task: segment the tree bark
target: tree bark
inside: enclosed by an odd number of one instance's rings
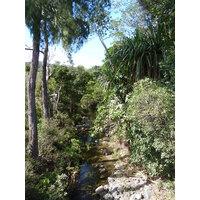
[[[28,50],[33,51],[33,49],[31,48],[25,48],[25,50]],[[39,52],[43,54],[44,54],[44,52],[40,50]]]
[[[114,65],[112,63],[110,55],[108,49],[105,44],[101,35],[100,34],[99,32],[98,34],[98,38],[99,36],[100,41],[105,49],[107,53],[109,62],[112,70],[113,68],[114,70]]]
[[[34,28],[33,37],[33,42],[32,61],[29,76],[27,91],[28,97],[28,108],[29,128],[29,147],[30,155],[36,158],[38,157],[38,142],[36,114],[35,97],[35,92],[36,80],[38,65],[39,55],[40,35],[40,30],[37,23],[34,23],[33,26],[36,26],[32,28]]]
[[[56,114],[58,111],[58,105],[60,98],[62,86],[62,82],[61,80],[61,84],[59,89],[58,92],[56,103]]]
[[[42,95],[43,111],[43,116],[45,120],[47,120],[49,116],[48,115],[48,95],[47,88],[46,71],[47,65],[48,49],[48,38],[46,28],[46,21],[44,24],[44,34],[45,46],[43,62],[42,71]]]

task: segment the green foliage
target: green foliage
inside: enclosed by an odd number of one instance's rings
[[[88,71],[90,74],[90,79],[87,83],[85,92],[81,99],[80,104],[81,102],[81,107],[82,107],[85,113],[93,117],[94,117],[97,109],[97,105],[101,102],[102,102],[106,94],[106,90],[103,84],[101,83],[103,82],[102,77],[102,68],[97,66],[95,66],[89,70]]]
[[[132,37],[134,33],[136,28],[139,27],[143,29],[143,28],[147,27],[147,23],[146,21],[148,18],[147,12],[142,8],[138,2],[139,1],[131,0],[114,0],[112,6],[114,10],[118,15],[119,12],[119,16],[116,18],[112,19],[111,23],[113,30],[113,34],[116,38],[116,40],[120,40],[124,38],[125,37]]]
[[[48,191],[47,191],[49,196],[49,200],[59,199],[60,200],[65,200],[70,199],[66,196],[68,195],[66,188],[68,187],[69,180],[69,177],[65,174],[62,173],[61,175],[57,175],[56,179],[54,183],[55,184],[53,184],[48,187]]]
[[[139,3],[146,12],[147,15],[148,13],[150,20],[151,18],[151,23],[156,22],[154,21],[159,21],[164,22],[170,25],[171,29],[172,28],[176,27],[174,26],[175,20],[174,22],[175,14],[175,0],[165,0],[161,1],[157,0],[138,0]]]
[[[110,134],[108,135],[117,134],[119,136],[123,135],[124,129],[125,126],[123,117],[125,113],[124,112],[124,106],[116,96],[113,92],[108,98],[104,100],[104,102],[99,105],[97,111],[97,115],[94,121],[94,123],[92,131],[92,136],[97,137],[99,137],[105,134]]]
[[[120,21],[114,20],[115,26],[114,24],[115,34],[123,35],[124,37],[119,36],[118,41],[115,42],[113,46],[109,48],[109,52],[112,64],[115,67],[110,67],[109,58],[107,54],[103,67],[103,71],[106,76],[106,80],[109,84],[110,88],[113,89],[119,98],[124,101],[127,94],[132,91],[133,87],[132,88],[133,83],[143,78],[147,77],[159,80],[170,88],[174,90],[175,60],[174,56],[175,50],[174,42],[175,40],[175,2],[170,0],[159,1],[155,0],[150,1],[142,0],[134,1],[131,0],[127,1],[116,1],[116,8],[122,14],[119,20]],[[119,31],[123,31],[123,34]]]
[[[26,199],[67,199],[67,191],[71,180],[71,176],[72,172],[78,168],[81,157],[81,144],[73,131],[72,126],[72,122],[67,115],[62,114],[64,113],[59,113],[54,119],[50,119],[47,123],[42,121],[41,122],[38,127],[39,147],[40,152],[40,156],[38,160],[33,160],[26,152]]]
[[[132,162],[136,165],[140,165],[152,176],[159,175],[174,178],[175,154],[174,96],[175,80],[174,15],[174,1],[165,0],[161,2],[141,0],[139,4],[131,5],[132,0],[129,0],[123,11],[123,21],[128,23],[119,25],[120,21],[115,21],[115,27],[120,38],[109,50],[113,67],[111,67],[107,54],[102,67],[95,67],[86,71],[83,66],[73,67],[57,64],[51,65],[51,74],[48,81],[48,91],[50,98],[50,104],[51,118],[46,122],[42,120],[41,71],[38,71],[36,85],[36,100],[39,146],[40,157],[35,161],[26,154],[26,199],[67,199],[72,172],[78,168],[81,157],[81,144],[75,133],[74,124],[80,122],[85,115],[95,117],[91,133],[93,137],[100,137],[104,134],[108,136],[114,135],[121,138],[125,136],[130,145]],[[106,8],[110,6],[108,0],[85,1],[68,2],[63,5],[64,1],[58,2],[53,0],[41,2],[37,1],[26,1],[26,23],[32,32],[42,30],[45,21],[47,25],[48,38],[55,43],[61,40],[64,47],[70,51],[79,49],[87,37],[90,31],[94,31],[103,37],[108,27],[108,13]],[[26,98],[25,126],[26,130],[25,136],[26,146],[28,145],[28,123],[27,102]],[[29,70],[29,65],[26,65],[26,86]],[[38,27],[33,27],[33,19],[35,19],[34,26],[38,23]],[[120,37],[128,34],[129,37]],[[127,32],[123,33],[127,26]],[[48,9],[53,10],[50,14]],[[40,39],[44,37],[43,32]],[[140,14],[135,17],[135,13]],[[147,77],[152,79],[143,79]]]
[[[25,65],[25,72],[28,73],[29,73],[31,65],[30,63],[26,62]]]
[[[56,43],[61,43],[64,49],[68,51],[70,60],[71,58],[71,52],[78,50],[83,44],[92,30],[92,26],[102,26],[106,25],[105,15],[106,9],[110,8],[110,0],[105,0],[71,1],[63,0],[65,1],[47,0],[43,1],[35,0],[37,1],[30,0],[26,0],[25,5],[25,21],[27,26],[33,34],[35,36],[40,31],[40,38],[36,38],[42,43],[46,34],[49,42]]]
[[[154,176],[161,175],[170,178],[174,178],[175,156],[175,134],[174,91],[165,87],[158,82],[153,81],[149,79],[143,79],[134,84],[134,91],[127,95],[125,103],[121,103],[121,102],[114,93],[111,93],[108,98],[105,98],[103,103],[98,106],[96,118],[91,132],[93,137],[99,137],[105,134],[110,136],[112,135],[116,135],[122,139],[125,135],[128,142],[129,142],[132,154],[132,163],[136,165],[140,165],[148,172],[150,176]]]
[[[157,24],[159,25],[155,27],[151,26],[148,30],[143,30],[137,29],[133,38],[125,38],[120,42],[116,42],[109,50],[111,58],[112,63],[114,66],[113,70],[109,65],[109,61],[107,57],[103,66],[104,71],[110,84],[110,87],[113,88],[116,93],[120,99],[124,101],[125,97],[128,93],[132,91],[132,87],[133,83],[145,77],[153,78],[157,80],[160,78],[159,62],[161,61],[162,57],[163,40],[161,36],[163,27],[162,24]]]
[[[54,115],[54,118],[56,122],[58,127],[61,128],[67,127],[71,132],[74,124],[75,123],[71,120],[73,119],[70,119],[68,114],[66,112],[65,114],[59,111],[58,110],[57,114]]]
[[[69,118],[67,119],[68,121],[68,125],[66,120],[65,127],[63,128],[59,128],[59,124],[61,124],[57,117],[56,119],[49,120],[48,124],[44,122],[40,125],[38,133],[39,141],[39,143],[40,155],[46,159],[46,160],[53,161],[56,167],[59,168],[63,168],[66,162],[67,163],[71,163],[72,159],[74,164],[78,164],[80,157],[80,143],[72,129],[72,126]]]
[[[58,111],[68,113],[69,117],[76,121],[79,121],[83,110],[82,109],[80,103],[82,97],[85,93],[86,91],[86,87],[88,83],[92,78],[92,74],[87,70],[85,70],[83,66],[75,67],[68,67],[64,65],[54,64],[52,67],[52,75],[50,79],[49,80],[49,93],[51,97],[53,93],[54,94],[58,95],[60,88],[61,88],[59,101],[58,102]],[[51,100],[53,106],[53,102],[51,98]]]
[[[81,106],[84,110],[88,110],[91,113],[95,113],[98,103],[102,101],[104,97],[104,91],[99,85],[99,83],[92,80],[88,82],[86,88],[86,92],[81,99]]]
[[[175,111],[174,92],[166,88],[160,86],[156,83],[147,79],[140,81],[134,85],[134,93],[129,95],[128,101],[127,114],[127,118],[129,129],[127,133],[127,137],[129,141],[132,148],[132,159],[133,163],[137,164],[141,164],[143,168],[147,170],[151,176],[160,175],[164,175],[170,177],[174,177],[175,163]]]
[[[37,160],[32,159],[27,153],[26,157],[25,168],[25,198],[28,200],[41,200],[46,199],[47,196],[43,194],[44,193],[39,190],[39,184],[41,177],[41,173],[43,172],[42,167],[41,161]]]
[[[37,123],[39,123],[41,118],[42,118],[42,101],[41,103],[42,95],[42,83],[41,78],[42,74],[41,69],[39,72],[38,70],[36,83],[35,96],[36,112],[37,119]],[[28,118],[28,107],[27,90],[27,85],[29,73],[27,70],[25,73],[25,130],[28,130],[29,129]],[[26,65],[30,66],[31,65],[26,63]]]
[[[25,130],[28,130],[29,126],[28,117],[28,107],[27,92],[27,87],[28,73],[29,72],[25,71]]]
[[[163,76],[161,80],[165,85],[171,89],[175,90],[175,50],[174,46],[171,46],[164,51],[163,59],[160,63],[160,69]]]
[[[37,123],[39,123],[42,118],[43,112],[42,99],[42,82],[41,78],[42,76],[42,72],[38,72],[37,75],[36,85],[35,92],[35,97],[36,111]]]
[[[84,94],[86,93],[88,82],[98,76],[98,70],[90,69],[92,70],[85,70],[84,67],[80,66],[76,68],[72,67],[68,67],[63,65],[56,64],[52,66],[52,74],[49,80],[49,94],[57,93],[62,84],[62,89],[60,95],[60,99],[58,103],[58,108],[57,112],[52,113],[51,117],[47,122],[42,119],[41,71],[38,71],[36,85],[36,103],[37,111],[38,133],[38,142],[40,155],[38,160],[35,160],[29,157],[28,152],[28,147],[29,133],[28,128],[27,99],[26,100],[26,125],[27,129],[25,134],[26,146],[26,198],[31,200],[38,199],[67,199],[67,192],[72,183],[71,176],[74,170],[78,169],[81,158],[81,144],[74,129],[74,122],[77,118],[78,115],[80,119],[83,113],[80,101]],[[27,82],[28,72],[26,72],[26,86]],[[52,110],[52,100],[50,103]]]

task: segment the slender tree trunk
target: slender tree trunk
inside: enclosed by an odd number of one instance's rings
[[[35,95],[35,93],[36,79],[38,66],[39,54],[39,45],[40,31],[37,32],[39,33],[34,33],[33,43],[32,62],[29,75],[28,85],[27,89],[29,90],[27,91],[28,97],[28,107],[29,125],[29,148],[31,156],[38,158],[38,141],[36,117]]]
[[[39,157],[38,156],[38,144],[37,125],[36,113],[35,98],[35,93],[36,81],[38,65],[39,57],[40,36],[40,16],[33,21],[33,42],[32,61],[31,66],[29,74],[29,78],[27,87],[28,101],[28,108],[29,128],[29,147],[30,155],[35,158]]]
[[[58,111],[58,104],[60,99],[62,86],[62,80],[61,83],[60,87],[58,91],[56,102],[56,114]]]
[[[98,38],[99,36],[100,41],[105,49],[108,56],[108,58],[111,68],[114,69],[114,65],[112,63],[110,55],[108,49],[105,44],[101,35],[100,34],[99,32],[98,34]]]
[[[44,34],[45,46],[43,62],[42,73],[42,95],[43,111],[43,116],[45,120],[47,120],[49,116],[48,115],[48,97],[47,88],[46,71],[47,65],[48,49],[48,38],[46,28],[46,21],[44,24]]]
[[[46,69],[46,71],[47,77],[46,75],[47,89],[48,87],[48,81],[49,79],[52,75],[51,68],[50,70],[49,64]],[[48,117],[49,119],[52,115],[51,108],[51,104],[48,92],[47,91],[48,103]]]

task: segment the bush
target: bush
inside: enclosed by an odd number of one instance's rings
[[[41,120],[41,122],[38,127],[38,136],[39,152],[40,156],[36,160],[31,158],[26,151],[26,199],[34,200],[53,199],[67,199],[67,191],[70,184],[71,176],[72,172],[78,168],[81,157],[81,144],[72,129],[71,122],[67,116],[60,113],[55,119],[50,119],[48,123]],[[28,130],[26,133],[26,140],[28,143]],[[63,123],[67,127],[63,128]]]
[[[40,180],[42,177],[42,173],[45,173],[45,167],[43,163],[39,160],[36,160],[32,158],[27,154],[26,153],[25,171],[25,199],[30,200],[40,200],[47,199],[47,195],[42,191],[40,190],[39,185]]]
[[[94,125],[92,131],[92,136],[100,137],[106,133],[110,135],[117,134],[120,136],[122,133],[124,129],[125,124],[124,123],[124,105],[120,102],[119,98],[117,98],[115,94],[111,94],[107,100],[103,100],[105,101],[100,105],[98,106],[96,120],[95,118]]]
[[[147,171],[151,176],[160,175],[164,175],[170,177],[174,177],[175,165],[175,96],[173,91],[161,86],[161,85],[148,79],[144,79],[134,84],[134,92],[130,94],[127,99],[128,106],[127,109],[127,119],[128,125],[127,138],[131,144],[132,150],[132,162],[136,164],[141,164]]]
[[[80,157],[81,151],[80,146],[81,146],[80,142],[76,137],[75,133],[73,131],[71,126],[69,125],[67,126],[68,122],[70,124],[70,122],[68,118],[63,123],[65,124],[65,128],[59,128],[60,123],[62,123],[58,120],[62,115],[62,119],[61,121],[63,121],[63,115],[59,114],[59,118],[49,120],[48,125],[44,122],[40,124],[39,131],[39,144],[40,156],[44,158],[48,161],[54,163],[54,167],[59,168],[67,167],[65,166],[68,162],[69,165],[73,162],[74,165],[78,165],[81,155]]]
[[[58,127],[62,127],[60,128],[66,127],[72,131],[72,128],[74,124],[72,120],[70,119],[68,114],[66,112],[65,114],[59,111],[58,111],[56,115],[54,117]]]
[[[61,200],[65,200],[69,199],[67,195],[68,195],[67,190],[69,181],[69,177],[65,174],[62,173],[61,175],[57,175],[55,182],[50,186],[48,188],[49,200],[53,200],[57,199]]]

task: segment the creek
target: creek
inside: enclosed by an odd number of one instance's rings
[[[80,136],[82,143],[82,163],[81,165],[78,179],[74,189],[71,194],[70,197],[71,200],[96,200],[100,199],[98,195],[95,192],[95,190],[98,186],[103,185],[107,183],[107,177],[111,175],[114,169],[114,164],[116,160],[110,155],[112,151],[109,147],[104,145],[103,138],[99,141],[95,140],[88,135],[89,134],[82,132]]]

